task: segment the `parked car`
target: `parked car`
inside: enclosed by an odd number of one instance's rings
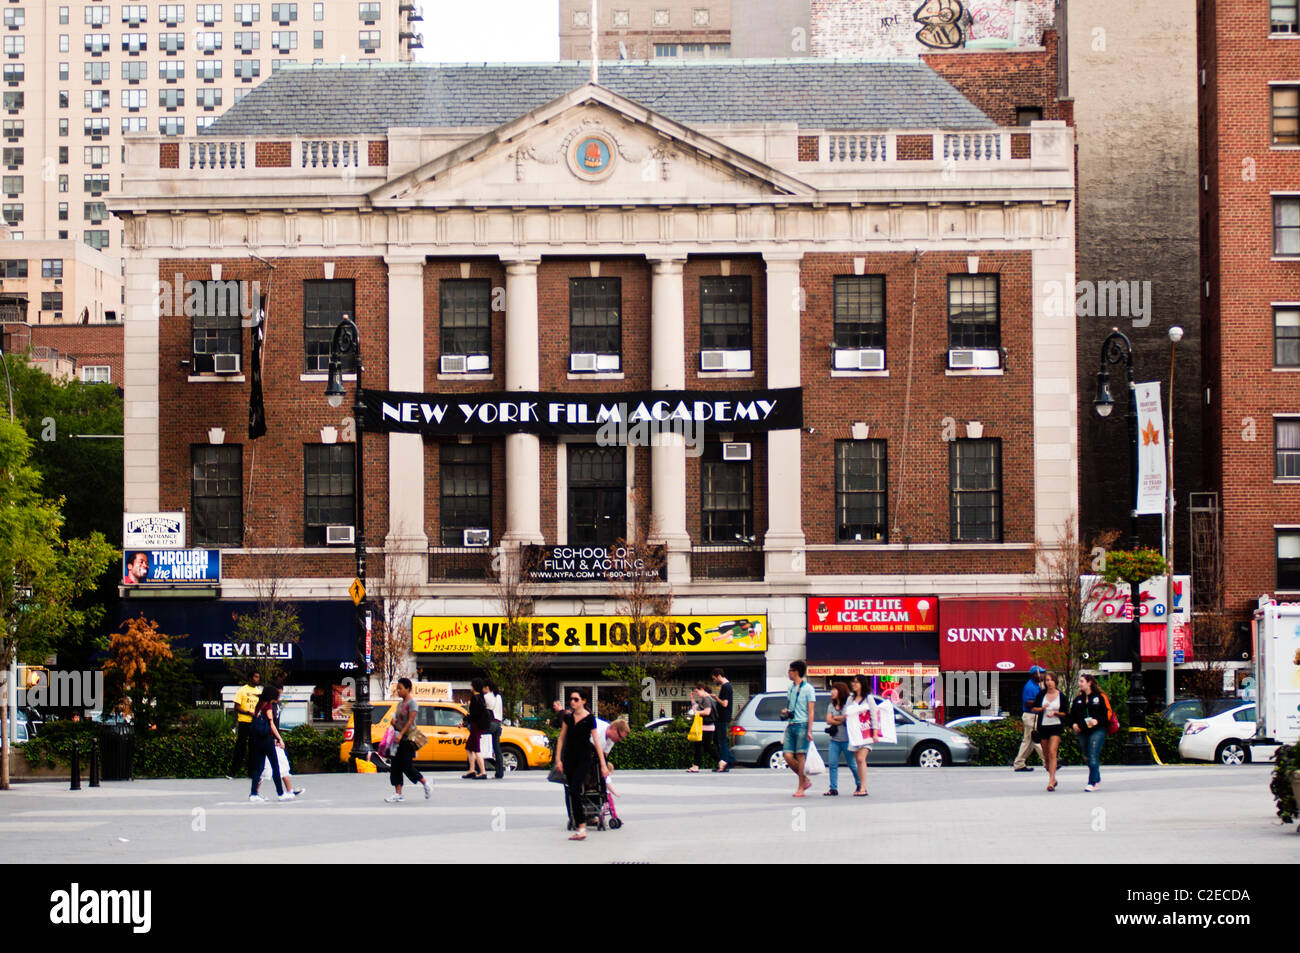
[[[1256,735],[1256,704],[1247,702],[1206,719],[1191,719],[1186,722],[1179,744],[1179,753],[1184,759],[1216,762],[1232,766],[1251,762],[1251,747],[1248,741]]]
[[[1193,698],[1184,698],[1175,701],[1160,712],[1160,716],[1182,729],[1189,719],[1203,719],[1221,714],[1242,704],[1241,699],[1231,698],[1217,699],[1211,702],[1210,710],[1208,715],[1201,700]]]
[[[968,737],[960,732],[920,720],[895,707],[895,719],[898,741],[892,744],[878,743],[872,746],[870,761],[871,765],[902,764],[936,767],[953,764],[968,764],[975,759],[978,750]],[[786,692],[770,692],[752,696],[731,726],[731,746],[738,763],[784,770],[787,766],[781,752],[782,742],[787,722],[780,719],[779,713],[787,704]],[[815,696],[813,740],[824,759],[829,756],[829,740],[825,733],[825,715],[830,695],[829,691],[819,691]]]
[[[1014,717],[1006,713],[1002,713],[994,715],[978,715],[961,717],[947,722],[943,727],[954,730],[966,725],[981,723],[986,723],[1002,721]]]
[[[467,710],[454,702],[420,700],[416,725],[430,740],[416,752],[415,761],[422,764],[463,766],[466,760],[465,746],[469,732],[461,725]],[[537,730],[515,727],[503,727],[501,741],[503,765],[506,771],[524,770],[531,767],[546,767],[552,762],[548,736]],[[372,701],[371,741],[376,747],[383,737],[396,706],[396,700]],[[349,715],[339,752],[341,761],[349,761],[354,734],[353,717]]]
[[[676,719],[664,717],[651,720],[644,725],[644,730],[660,733],[666,732]]]

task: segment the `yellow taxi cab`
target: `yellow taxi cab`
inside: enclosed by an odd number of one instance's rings
[[[461,726],[467,710],[455,702],[420,699],[416,726],[430,740],[416,752],[415,761],[422,764],[463,766],[466,762],[465,747],[469,732]],[[504,771],[524,770],[549,766],[552,756],[547,735],[539,730],[507,726],[502,730],[501,743]],[[372,700],[372,744],[377,747],[390,723],[396,704],[395,700]],[[347,762],[350,757],[354,732],[353,716],[349,715],[339,752],[341,761]]]

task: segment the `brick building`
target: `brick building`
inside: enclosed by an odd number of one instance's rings
[[[1206,403],[1205,440],[1212,481],[1219,494],[1225,606],[1244,620],[1261,595],[1294,602],[1300,594],[1300,466],[1300,353],[1295,342],[1300,336],[1300,136],[1297,125],[1300,67],[1300,10],[1295,0],[1275,0],[1270,4],[1208,0],[1200,5],[1202,225],[1204,395]]]
[[[682,685],[724,662],[744,693],[784,683],[788,660],[809,656],[816,672],[939,670],[948,606],[971,625],[1023,627],[1031,601],[1045,591],[1040,562],[1078,511],[1074,319],[1063,290],[1073,285],[1073,134],[1062,120],[1001,127],[922,62],[603,64],[597,86],[575,66],[288,68],[263,84],[196,141],[130,137],[127,186],[113,209],[127,224],[126,510],[187,513],[187,546],[221,550],[219,599],[151,601],[156,612],[215,617],[204,645],[220,641],[230,605],[251,598],[273,562],[287,595],[330,613],[343,634],[301,676],[326,680],[354,657],[348,645],[353,554],[345,540],[354,509],[352,414],[322,400],[328,335],[344,313],[357,320],[364,353],[364,504],[371,579],[406,579],[416,600],[410,646],[421,673],[461,681],[470,674],[471,631],[500,615],[492,551],[540,553],[554,572],[529,587],[541,631],[622,632],[611,584],[580,578],[566,560],[639,533],[664,546],[675,623],[716,633],[685,650],[686,666],[660,689],[659,708],[680,703]],[[263,368],[268,434],[247,440],[253,334],[229,308],[154,317],[158,281],[172,287],[256,281],[268,306]],[[611,656],[562,643],[547,654],[546,689],[589,684],[605,711],[626,691],[599,674]],[[887,599],[891,622],[838,636],[809,628],[843,600]],[[653,441],[600,434],[595,422],[614,412],[631,425],[638,410],[684,426]],[[303,650],[322,647],[332,632],[308,630]],[[329,158],[303,172],[304,149]]]

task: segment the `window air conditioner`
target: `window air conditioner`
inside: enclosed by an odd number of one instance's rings
[[[835,348],[834,353],[834,370],[885,370],[885,349],[847,349]]]
[[[949,353],[949,369],[997,369],[1000,365],[1000,351],[996,349],[951,349]]]
[[[484,528],[472,528],[463,530],[463,545],[466,547],[485,547],[490,545],[491,533],[490,529]]]
[[[488,371],[490,367],[490,356],[486,354],[481,354],[477,355],[468,355],[466,358],[466,369],[471,372],[482,371]]]
[[[328,525],[326,528],[326,545],[350,545],[354,543],[354,527],[350,525]]]
[[[240,370],[241,355],[237,354],[219,353],[213,355],[213,368],[215,373],[222,374],[238,374]]]
[[[452,355],[442,355],[440,359],[440,369],[441,373],[464,373],[467,369],[467,359],[465,355]]]
[[[751,444],[747,443],[722,443],[722,459],[725,461],[747,461],[751,460]]]
[[[751,369],[751,351],[747,349],[728,349],[726,350],[707,350],[701,351],[701,371],[747,371]]]
[[[593,372],[597,370],[597,355],[593,353],[581,353],[577,354],[571,354],[571,371],[576,372]]]

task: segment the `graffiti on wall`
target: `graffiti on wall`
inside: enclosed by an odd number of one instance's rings
[[[1054,26],[1054,0],[811,0],[811,48],[814,55],[824,56],[896,58],[956,49],[998,49],[1040,46],[1043,30]]]
[[[913,13],[913,19],[922,25],[915,37],[919,42],[932,49],[953,49],[962,46],[964,38],[962,27],[964,9],[960,0],[927,0]]]

